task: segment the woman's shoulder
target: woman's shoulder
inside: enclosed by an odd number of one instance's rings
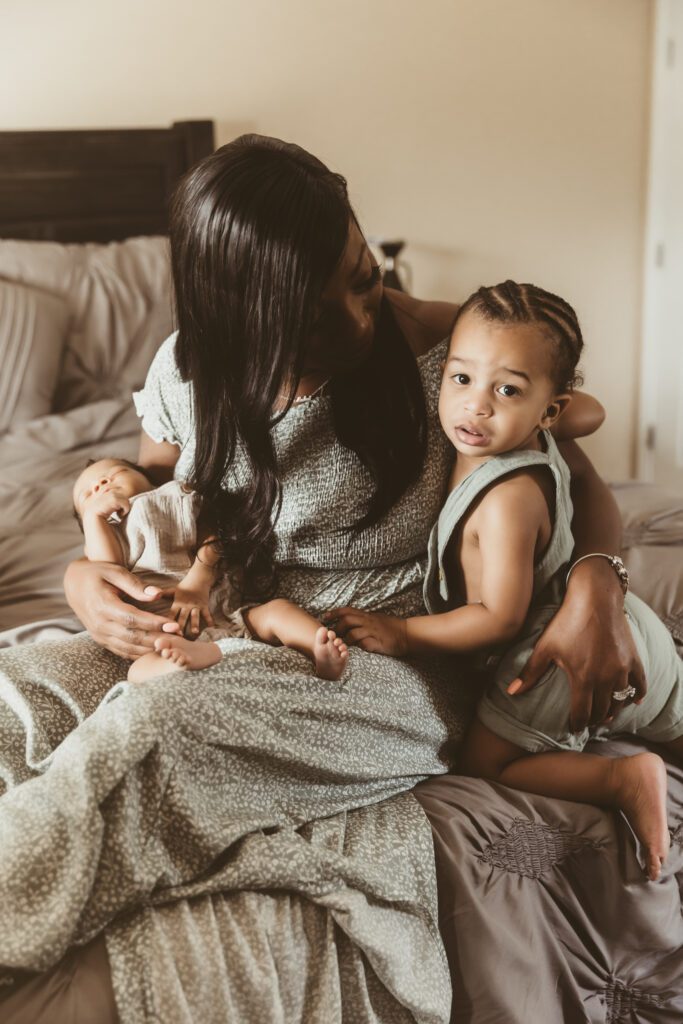
[[[178,369],[175,353],[177,332],[168,337],[159,347],[150,366],[142,389],[133,393],[133,401],[144,431],[156,442],[167,441],[180,447],[184,446],[191,432],[192,408],[192,397],[190,385],[182,378]]]
[[[422,355],[430,350],[445,338],[449,336],[459,307],[455,303],[421,300],[393,289],[386,289],[385,292],[401,329],[416,356]]]
[[[176,330],[164,340],[159,346],[150,366],[150,373],[154,373],[159,378],[165,378],[171,381],[181,380],[177,365],[175,352],[178,335]]]

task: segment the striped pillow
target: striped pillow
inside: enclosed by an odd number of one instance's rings
[[[8,431],[12,426],[50,413],[66,339],[69,315],[67,304],[54,295],[4,280],[0,280],[0,434]]]

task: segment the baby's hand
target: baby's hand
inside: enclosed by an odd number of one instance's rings
[[[344,607],[324,612],[322,620],[326,625],[330,624],[348,642],[352,643],[369,652],[401,657],[408,654],[405,623],[402,619],[378,613],[372,613],[350,607]]]
[[[91,495],[87,500],[83,513],[83,518],[90,516],[107,520],[114,512],[122,517],[127,515],[131,508],[129,499],[114,489],[100,493]]]
[[[181,581],[175,590],[171,613],[177,621],[183,634],[187,636],[197,636],[200,632],[202,619],[206,626],[214,626],[214,621],[209,609],[210,588],[185,583],[185,581]]]

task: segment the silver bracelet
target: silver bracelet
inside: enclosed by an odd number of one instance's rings
[[[570,567],[567,573],[565,581],[565,589],[568,584],[571,574],[578,564],[586,559],[594,557],[601,557],[607,560],[617,574],[623,594],[626,595],[629,588],[630,580],[629,574],[623,561],[619,556],[612,555],[600,552],[593,552],[580,557]]]

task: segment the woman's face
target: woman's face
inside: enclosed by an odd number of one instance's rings
[[[372,346],[382,295],[382,287],[380,271],[355,221],[351,221],[347,243],[339,264],[323,291],[314,330],[306,354],[304,373],[311,374],[321,372],[327,375],[350,370],[359,365],[367,358]]]

